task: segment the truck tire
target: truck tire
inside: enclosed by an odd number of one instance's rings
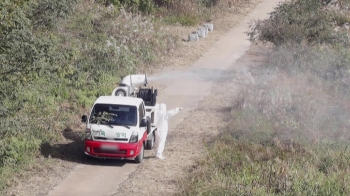
[[[147,140],[145,149],[150,150],[153,148],[155,141],[155,135],[154,131],[151,135],[151,136],[150,140]]]
[[[140,152],[138,156],[135,157],[135,162],[138,163],[142,163],[144,156],[144,144],[142,144],[142,147]]]
[[[126,96],[126,91],[123,89],[118,89],[117,91],[116,89],[115,96]]]

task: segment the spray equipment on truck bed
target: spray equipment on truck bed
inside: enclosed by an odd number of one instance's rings
[[[146,106],[155,106],[156,104],[157,89],[153,90],[153,87],[147,87],[148,84],[147,79],[147,74],[140,74],[138,75],[130,75],[126,76],[121,79],[121,82],[118,87],[113,90],[112,95],[113,96],[118,96],[135,97],[143,99],[144,102]],[[141,86],[138,89],[137,86]],[[144,88],[141,87],[144,86]]]

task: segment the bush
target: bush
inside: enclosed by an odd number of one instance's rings
[[[33,32],[30,27],[31,22],[26,15],[26,12],[29,8],[26,3],[21,6],[13,4],[8,1],[4,1],[2,6],[7,7],[12,7],[12,9],[2,9],[0,15],[4,16],[4,21],[0,25],[0,82],[0,117],[4,117],[11,115],[22,107],[23,98],[17,96],[18,91],[24,84],[32,81],[45,74],[45,72],[50,70],[48,63],[49,56],[45,51],[49,50],[49,43],[44,39],[39,39]],[[10,104],[4,104],[8,100],[16,101]]]
[[[345,31],[334,32],[335,24],[344,24],[344,20],[350,20],[342,14],[335,11],[333,11],[324,8],[322,2],[318,0],[300,0],[296,1],[292,1],[283,3],[276,7],[274,11],[270,13],[270,18],[263,21],[258,21],[252,26],[252,30],[247,33],[249,37],[250,41],[254,42],[258,40],[265,42],[271,42],[277,46],[288,44],[300,44],[304,42],[311,44],[320,44],[324,43],[329,44],[337,44],[348,45],[348,39]]]
[[[37,139],[33,137],[26,137],[28,138],[20,137],[10,137],[5,140],[1,140],[0,143],[0,167],[5,167],[23,164],[28,162],[28,158],[29,160],[33,159],[34,155],[37,153],[40,146],[40,140]]]
[[[30,17],[34,28],[46,28],[51,29],[56,26],[58,20],[66,18],[71,14],[74,9],[75,5],[81,0],[42,0],[37,4],[33,5],[33,10]]]

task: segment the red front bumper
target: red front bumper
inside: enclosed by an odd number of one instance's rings
[[[137,143],[126,143],[106,142],[98,141],[86,140],[85,143],[85,154],[89,155],[90,156],[102,158],[133,158],[139,155],[142,145],[142,140],[141,140]]]

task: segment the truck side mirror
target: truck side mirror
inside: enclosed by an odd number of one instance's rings
[[[140,127],[147,127],[147,120],[146,119],[142,119],[140,123]]]
[[[87,121],[87,115],[82,115],[81,122],[86,123]]]

